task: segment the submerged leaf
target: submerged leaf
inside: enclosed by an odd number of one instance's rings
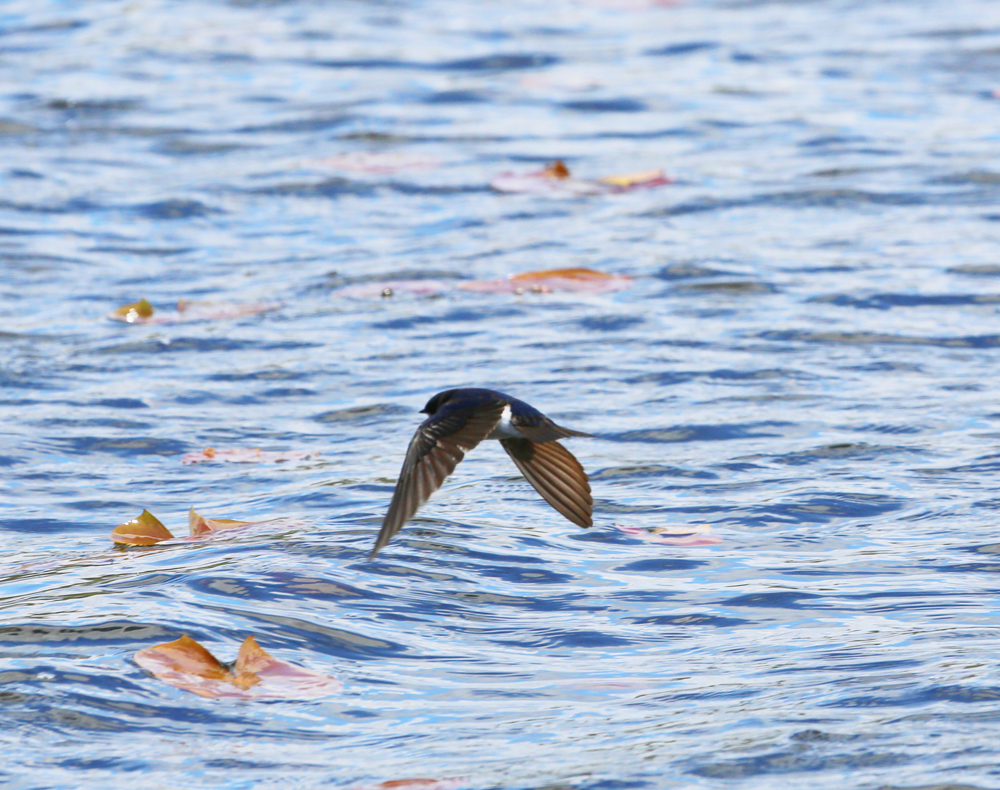
[[[278,463],[310,459],[319,455],[319,453],[304,451],[263,451],[259,448],[241,449],[218,449],[209,447],[199,452],[182,455],[181,462],[185,464],[203,463],[212,461],[238,463]]]
[[[714,545],[722,542],[723,538],[713,534],[711,526],[707,525],[644,528],[628,526],[617,524],[613,525],[620,531],[627,535],[651,542],[671,545],[688,546]]]
[[[633,279],[623,275],[614,275],[583,268],[569,268],[565,269],[545,270],[514,275],[505,280],[460,282],[458,287],[467,290],[479,292],[502,292],[519,294],[528,293],[547,293],[562,292],[581,293],[585,292],[594,293],[622,290],[631,286]]]
[[[134,655],[136,663],[170,685],[210,698],[271,699],[308,699],[321,697],[342,690],[343,684],[333,677],[284,662],[274,658],[259,646],[252,635],[242,643],[233,671],[221,663],[202,645],[185,635],[174,641],[143,649]]]
[[[117,543],[128,545],[151,545],[166,540],[173,539],[174,535],[154,516],[144,509],[139,516],[116,527],[111,534],[112,540]]]
[[[109,315],[110,318],[127,323],[143,323],[148,319],[152,317],[154,313],[154,307],[144,298],[132,304],[122,306],[118,308]]]
[[[191,536],[196,536],[211,532],[237,528],[253,525],[259,522],[251,522],[227,519],[207,519],[198,514],[192,506],[189,511],[189,528]]]

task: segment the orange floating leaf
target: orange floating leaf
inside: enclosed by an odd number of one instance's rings
[[[253,525],[259,522],[251,522],[227,519],[208,519],[198,514],[192,506],[189,511],[189,528],[191,536],[196,536],[211,532],[237,528]]]
[[[565,292],[578,293],[595,293],[622,290],[631,286],[633,279],[623,275],[614,275],[583,268],[568,268],[566,269],[545,270],[514,275],[505,280],[460,282],[457,287],[470,291],[499,293],[503,292],[516,294]]]
[[[141,650],[133,656],[136,663],[170,685],[210,698],[269,699],[309,699],[321,697],[342,690],[343,684],[333,677],[284,662],[274,658],[259,646],[253,636],[249,636],[241,646],[233,672],[217,660],[209,651],[196,641],[185,635],[174,641]]]
[[[569,177],[568,170],[566,176],[557,176],[547,168],[540,171],[520,174],[512,173],[503,173],[494,177],[489,183],[490,187],[497,191],[507,193],[539,194],[566,197],[571,197],[602,194],[613,190],[609,186],[596,182]]]
[[[570,171],[562,160],[557,160],[550,164],[542,171],[542,175],[548,178],[565,179],[570,177]]]
[[[218,449],[209,447],[199,452],[184,454],[181,459],[182,464],[192,464],[212,461],[238,463],[284,463],[282,462],[304,460],[316,457],[320,453],[304,451],[263,451],[259,448],[241,449]]]
[[[714,545],[722,542],[723,538],[713,534],[711,526],[707,525],[643,528],[617,524],[613,525],[620,531],[627,535],[651,542],[671,545],[688,546]]]
[[[132,304],[122,306],[118,308],[109,315],[109,318],[127,323],[145,323],[147,319],[151,318],[154,313],[154,307],[144,298]]]
[[[113,541],[120,544],[144,546],[175,538],[173,534],[154,516],[145,509],[139,516],[118,526],[112,531],[111,536]]]

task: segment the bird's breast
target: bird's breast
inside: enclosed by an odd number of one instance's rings
[[[524,436],[517,427],[511,423],[511,408],[508,404],[503,410],[500,421],[490,434],[485,438],[489,439],[524,438]]]

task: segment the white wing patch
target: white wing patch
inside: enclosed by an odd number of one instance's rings
[[[524,438],[524,434],[511,423],[511,407],[509,404],[504,407],[498,426],[485,438],[489,439]]]

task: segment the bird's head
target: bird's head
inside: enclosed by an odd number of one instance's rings
[[[431,415],[436,413],[442,406],[450,400],[456,390],[448,390],[437,394],[430,399],[420,413]]]

